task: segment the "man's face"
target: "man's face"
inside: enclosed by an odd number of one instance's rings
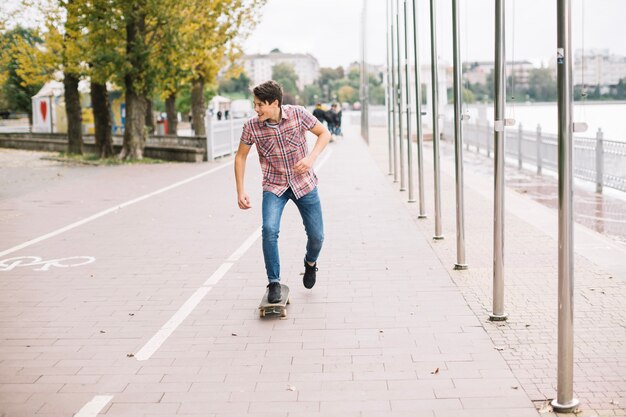
[[[254,97],[254,109],[257,114],[259,118],[259,121],[263,122],[269,119],[277,120],[280,113],[280,109],[278,105],[278,100],[274,100],[274,102],[270,103],[262,101],[256,97]]]

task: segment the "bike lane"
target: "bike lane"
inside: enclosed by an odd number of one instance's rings
[[[76,179],[24,196],[20,200],[2,201],[3,208],[11,207],[22,214],[3,226],[1,251],[11,251],[0,258],[0,322],[2,338],[0,342],[0,411],[13,415],[71,415],[98,394],[120,392],[132,381],[148,381],[154,378],[135,374],[140,366],[130,354],[137,351],[242,242],[251,233],[258,228],[258,216],[246,216],[237,208],[231,164],[226,161],[220,164],[186,165],[149,165],[109,171],[82,181]],[[20,249],[15,249],[23,240],[61,230],[60,233]],[[251,165],[248,175],[249,189],[260,180],[258,171]],[[195,179],[155,194],[153,192],[191,178]],[[143,196],[148,197],[114,210],[105,211]],[[120,182],[130,177],[133,185],[125,189]],[[68,220],[77,226],[63,231]],[[225,167],[205,175],[214,165]],[[79,223],[94,216],[94,212],[103,214],[87,222]],[[254,198],[260,202],[260,194]]]

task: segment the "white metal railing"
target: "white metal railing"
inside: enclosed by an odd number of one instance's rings
[[[233,155],[236,151],[238,147],[244,124],[248,119],[231,119],[219,121],[212,120],[208,115],[205,120],[205,124],[207,139],[206,149],[207,153],[207,160],[211,161],[218,157]]]
[[[626,142],[613,141],[604,139],[602,130],[598,129],[595,138],[585,137],[574,137],[574,145],[574,177],[596,183],[596,192],[601,193],[605,186],[626,192]],[[543,133],[539,124],[534,131],[524,130],[521,124],[516,128],[506,129],[505,155],[510,159],[516,160],[519,170],[531,164],[539,175],[544,168],[556,172],[558,165],[557,135]],[[485,124],[464,123],[463,128],[463,140],[467,149],[473,148],[477,153],[485,153],[487,157],[492,157],[493,141],[493,127],[489,122]],[[447,139],[452,140],[453,136],[452,122],[446,121],[443,134]]]

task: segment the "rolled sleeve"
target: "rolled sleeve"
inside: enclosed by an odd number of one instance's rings
[[[251,147],[254,143],[251,127],[250,129],[250,122],[248,121],[243,125],[242,134],[240,140],[243,143]]]

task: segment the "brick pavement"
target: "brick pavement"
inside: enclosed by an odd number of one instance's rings
[[[493,161],[472,153],[465,152],[465,224],[468,271],[452,271],[456,257],[453,146],[444,143],[442,150],[442,212],[444,240],[430,243],[495,345],[499,347],[504,358],[530,398],[539,405],[556,396],[557,247],[556,234],[557,213],[510,189],[507,190],[505,230],[505,310],[509,315],[508,321],[491,323],[487,319],[492,308],[493,177],[486,165],[492,165]],[[582,416],[611,415],[626,415],[626,311],[622,305],[626,292],[626,246],[578,225],[576,229],[575,288],[575,350],[574,383],[575,395],[581,402]],[[416,204],[405,203],[422,235],[434,235],[432,163],[432,148],[430,143],[425,144],[425,181],[428,219],[418,220]],[[382,171],[387,172],[386,129],[373,129],[372,151]],[[406,201],[406,193],[397,192],[398,199]],[[519,177],[515,170],[510,169],[508,177]]]
[[[485,261],[491,249],[477,241],[469,252],[470,270],[463,275],[450,270],[451,238],[434,245],[427,221],[417,221],[412,214],[416,205],[407,205],[374,163],[385,156],[373,145],[373,160],[366,146],[348,129],[347,136],[329,147],[329,158],[320,172],[320,191],[325,212],[326,242],[320,262],[319,282],[312,292],[300,286],[304,241],[300,219],[291,204],[286,209],[281,236],[284,281],[293,288],[288,318],[259,320],[256,308],[264,288],[262,253],[258,239],[232,266],[149,359],[141,361],[129,354],[136,353],[259,226],[260,178],[254,157],[249,162],[247,183],[255,208],[246,213],[236,208],[231,165],[3,257],[34,256],[49,260],[70,256],[94,256],[95,262],[73,268],[50,267],[46,272],[23,267],[0,273],[0,416],[71,416],[96,396],[111,395],[100,415],[113,416],[199,415],[208,416],[537,416],[533,402],[554,379],[549,369],[551,336],[542,332],[538,324],[544,304],[521,295],[508,311],[511,316],[528,307],[539,309],[518,329],[513,318],[501,328],[484,322],[487,283],[476,284],[472,274],[485,275],[488,264],[473,262],[478,253]],[[225,160],[214,163],[95,168],[44,189],[38,188],[0,201],[0,209],[17,215],[1,221],[0,251],[141,195],[229,163]],[[610,343],[585,343],[590,360],[597,351],[614,360],[601,366],[602,386],[624,393],[622,382],[607,380],[608,367],[625,364],[615,353],[625,340],[615,328]],[[519,280],[531,280],[548,267],[529,271],[522,258],[520,264]],[[607,304],[611,324],[624,318]],[[589,326],[597,325],[593,304],[588,312]],[[534,284],[518,285],[549,296]],[[475,226],[488,236],[486,222],[476,222]],[[529,226],[520,225],[520,241]],[[606,296],[594,290],[588,297]]]
[[[320,262],[319,282],[312,292],[301,287],[301,261],[305,242],[301,222],[292,204],[286,208],[280,242],[284,280],[293,290],[287,319],[259,319],[256,308],[265,286],[260,241],[256,241],[207,294],[149,360],[141,361],[129,354],[137,352],[260,224],[260,177],[254,159],[250,160],[247,180],[254,208],[247,213],[236,209],[232,170],[228,167],[124,208],[7,256],[38,256],[46,260],[72,256],[92,256],[95,262],[72,268],[51,267],[45,272],[22,267],[0,273],[0,416],[69,416],[98,396],[112,396],[100,413],[107,416],[201,415],[206,416],[468,416],[521,417],[538,415],[520,377],[514,374],[491,334],[465,297],[465,290],[451,279],[450,271],[407,210],[358,137],[350,132],[330,147],[332,153],[320,173],[320,191],[325,212],[326,242]],[[96,168],[87,175],[1,201],[0,208],[21,214],[2,223],[2,250],[133,198],[224,164],[229,160],[213,163]]]

